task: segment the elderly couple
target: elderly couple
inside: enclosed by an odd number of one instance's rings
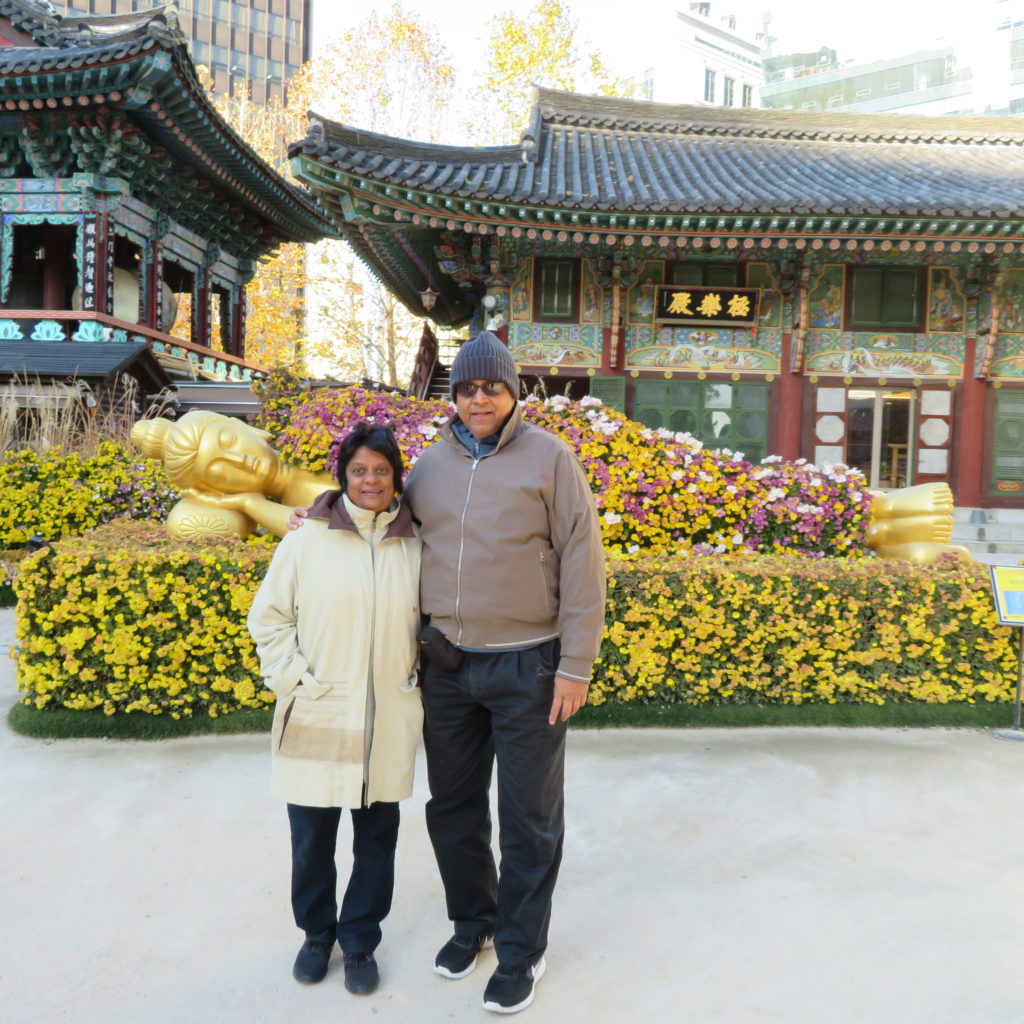
[[[345,988],[360,995],[374,991],[380,979],[374,955],[392,899],[400,800],[411,796],[414,756],[422,725],[431,794],[425,813],[455,932],[433,961],[435,971],[450,980],[467,976],[493,941],[498,965],[484,989],[484,1009],[510,1014],[529,1007],[544,964],[551,905],[564,837],[563,776],[566,722],[584,703],[604,624],[604,562],[594,502],[580,463],[565,443],[543,430],[523,422],[517,403],[519,383],[513,359],[500,339],[486,331],[462,346],[450,373],[457,412],[417,463],[402,494],[402,457],[389,429],[360,423],[341,444],[337,472],[340,489],[323,494],[280,544],[248,617],[264,675],[278,698],[272,738],[275,794],[287,801],[292,843],[292,904],[296,923],[306,934],[292,973],[300,982],[324,978],[335,939],[344,953]],[[335,845],[342,807],[352,812],[354,864],[339,912],[336,900]],[[501,871],[492,856],[489,791],[497,760]],[[418,688],[416,636],[423,611],[436,631],[424,654]]]

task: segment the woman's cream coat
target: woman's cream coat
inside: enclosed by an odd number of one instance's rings
[[[273,734],[273,794],[287,802],[309,806],[359,807],[377,801],[398,801],[411,795],[415,752],[421,735],[423,714],[416,676],[420,543],[406,505],[377,516],[354,505],[337,490],[318,498],[303,528],[288,533],[281,541],[251,609],[247,622],[260,656],[262,674],[277,697]]]

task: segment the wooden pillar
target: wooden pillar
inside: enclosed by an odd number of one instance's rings
[[[801,457],[802,416],[804,389],[804,378],[802,373],[792,371],[792,359],[793,331],[785,330],[783,336],[780,371],[777,388],[773,388],[772,403],[775,408],[772,427],[774,435],[774,445],[772,454],[777,454],[788,460],[795,460]]]
[[[68,233],[66,229],[53,225],[45,225],[43,232],[43,243],[45,254],[43,269],[43,310],[63,310],[67,308],[67,277],[69,266],[69,258]]]
[[[964,374],[960,401],[958,406],[955,427],[958,437],[956,466],[952,475],[952,487],[956,504],[965,507],[978,507],[981,503],[981,486],[984,463],[983,459],[986,386],[985,380],[974,375],[977,346],[977,335],[967,335],[965,346]]]
[[[229,353],[238,357],[244,357],[245,319],[245,290],[243,286],[236,286],[231,288],[231,307],[229,311],[229,331],[227,349]]]
[[[194,279],[192,321],[192,343],[210,347],[210,274],[209,267],[204,264],[197,268]]]
[[[99,312],[112,314],[114,297],[113,275],[114,263],[114,237],[111,227],[110,215],[104,213],[96,215],[96,252],[94,268],[94,282],[95,304],[93,308]]]
[[[162,246],[158,239],[148,239],[144,247],[139,272],[140,305],[139,314],[139,322],[154,329],[162,331],[167,327],[163,324],[162,293]]]

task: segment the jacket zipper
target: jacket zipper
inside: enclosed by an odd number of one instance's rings
[[[458,635],[456,641],[456,647],[461,643],[463,627],[460,613],[462,565],[463,560],[464,546],[465,521],[471,496],[475,472],[482,456],[478,455],[474,457],[471,467],[470,475],[466,498],[460,520],[460,545],[457,566],[457,579],[455,610],[455,618],[458,625]]]
[[[548,593],[547,573],[546,562],[546,554],[543,550],[538,552],[541,571],[542,592],[544,600],[549,616],[552,614],[551,604]]]
[[[363,710],[365,727],[369,734],[364,740],[364,771],[362,807],[368,807],[369,765],[374,735],[374,724],[376,713],[375,702],[373,716],[367,716],[367,710],[373,690],[374,682],[375,635],[376,623],[376,582],[374,533],[376,529],[376,515],[370,529],[371,586],[372,590],[371,599],[370,646],[369,656],[366,705]]]

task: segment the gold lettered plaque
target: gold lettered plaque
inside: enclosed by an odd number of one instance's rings
[[[760,289],[752,288],[716,287],[673,285],[658,285],[656,291],[655,323],[684,326],[715,325],[741,327],[754,327],[757,323],[757,314]]]

